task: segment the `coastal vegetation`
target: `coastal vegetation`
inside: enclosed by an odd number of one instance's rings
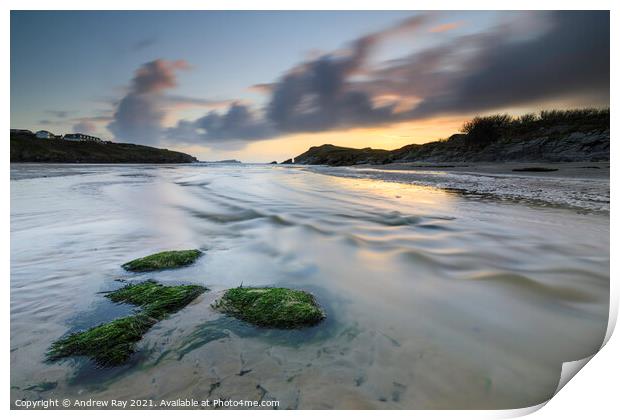
[[[23,133],[11,133],[10,142],[10,162],[69,163],[190,163],[198,161],[195,157],[180,152],[134,144],[120,143],[103,143],[91,141],[71,141],[59,139],[38,139],[33,134]]]
[[[190,250],[165,251],[130,261],[122,265],[125,270],[135,272],[142,272],[153,271],[177,268],[187,266],[195,262],[202,254],[202,252],[196,249]]]
[[[296,164],[316,164],[338,166],[365,164],[379,165],[392,163],[413,162],[563,162],[590,161],[610,161],[610,109],[588,109],[542,111],[537,114],[526,114],[518,117],[514,117],[504,114],[476,117],[464,124],[461,132],[453,135],[446,139],[420,144],[411,144],[395,150],[387,150],[366,148],[362,149],[342,147],[328,144],[312,148],[293,159]]]
[[[116,291],[106,294],[106,297],[115,302],[129,303],[138,306],[139,310],[133,315],[117,319],[107,323],[96,326],[85,331],[73,333],[53,343],[47,354],[48,361],[53,361],[72,356],[88,356],[99,366],[115,366],[126,362],[134,352],[137,343],[149,329],[159,321],[180,310],[208,289],[195,285],[165,286],[151,280],[140,283],[126,286]]]
[[[303,291],[284,288],[265,288],[239,287],[227,290],[219,301],[214,304],[214,308],[222,312],[261,327],[266,327],[288,329],[315,325],[325,318],[325,314],[312,295]]]
[[[507,114],[498,114],[486,116],[477,116],[464,124],[461,130],[466,136],[467,141],[473,145],[483,145],[495,142],[502,138],[532,137],[537,135],[538,131],[545,130],[549,127],[557,127],[560,134],[570,128],[570,132],[588,132],[594,130],[602,130],[609,129],[610,123],[610,108],[603,109],[587,108],[585,109],[563,110],[552,110],[542,111],[537,114],[531,113],[522,115],[518,117],[513,117]]]

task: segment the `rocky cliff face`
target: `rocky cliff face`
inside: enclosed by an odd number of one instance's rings
[[[531,132],[518,137],[504,137],[484,145],[472,143],[466,134],[456,134],[444,141],[438,141],[419,145],[413,144],[391,151],[372,149],[357,149],[326,145],[311,148],[306,152],[296,157],[294,161],[297,164],[321,164],[335,166],[363,164],[382,164],[398,162],[564,162],[587,161],[610,161],[610,132],[608,128],[581,132],[567,127],[552,127]]]

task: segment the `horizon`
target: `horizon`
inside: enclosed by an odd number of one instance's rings
[[[11,12],[11,127],[60,133],[81,132],[117,142],[141,144],[186,152],[204,161],[236,159],[246,162],[281,161],[305,152],[309,147],[328,144],[350,147],[394,150],[408,144],[432,142],[459,132],[464,123],[475,116],[502,113],[517,115],[548,109],[609,108],[609,11],[568,12],[174,12]]]
[[[456,132],[449,136],[429,140],[416,143],[408,143],[394,149],[381,149],[368,146],[350,147],[332,143],[326,143],[311,145],[305,150],[301,152],[296,156],[289,157],[292,159],[314,147],[331,146],[356,149],[369,148],[375,150],[381,150],[394,151],[401,147],[413,144],[421,145],[441,141],[449,140],[454,135],[464,133],[464,125],[476,118],[485,118],[499,114],[483,114],[473,116],[463,122],[460,129]],[[538,116],[543,112],[556,111],[567,112],[593,109],[599,111],[609,111],[609,106],[605,107],[592,107],[574,108],[562,110],[558,109],[547,109],[529,113]],[[250,163],[263,164],[273,162],[273,160],[269,161],[253,161],[249,162],[240,160],[233,157],[228,157],[215,160],[198,159],[202,162],[217,162],[229,160],[239,161],[242,163]],[[527,114],[513,114],[515,115],[505,114],[510,116],[513,120],[525,115]],[[51,132],[50,130],[42,129],[42,131],[48,131],[55,135],[62,135],[73,134],[71,133],[59,133]],[[11,127],[11,130],[27,129],[35,133],[37,131],[21,127]],[[130,144],[135,144],[137,143],[123,142]],[[79,134],[89,134],[87,133],[76,133]],[[282,160],[290,159],[288,157]]]

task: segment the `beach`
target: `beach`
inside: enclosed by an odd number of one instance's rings
[[[496,175],[529,175],[539,177],[550,177],[609,180],[610,170],[610,161],[597,162],[585,161],[583,162],[471,162],[435,162],[431,163],[425,162],[394,163],[383,165],[359,165],[360,168],[367,167],[389,170],[439,170],[447,172],[464,174],[469,173]],[[550,171],[542,172],[523,170],[534,168],[551,169]]]
[[[361,165],[340,167],[322,166],[310,166],[308,170],[335,176],[374,179],[423,186],[436,187],[477,197],[486,197],[541,206],[554,206],[562,208],[572,208],[578,211],[591,211],[608,213],[610,203],[609,162],[574,162],[566,163],[516,162],[508,163],[446,162],[440,163],[412,162],[380,165]]]
[[[585,358],[600,349],[607,326],[609,303],[609,163],[503,164],[465,166],[394,164],[377,167],[340,167],[244,164],[132,165],[77,165],[11,164],[11,401],[59,398],[74,400],[146,399],[158,405],[137,408],[168,408],[161,402],[185,398],[278,401],[280,409],[372,408],[377,409],[513,409],[539,404],[554,395],[563,362]],[[102,369],[83,357],[48,363],[44,358],[51,344],[60,337],[131,313],[132,307],[107,301],[102,293],[149,278],[166,285],[195,284],[210,289],[185,308],[155,325],[140,342],[136,353],[126,365]],[[326,312],[326,319],[316,326],[295,330],[258,328],[215,311],[211,306],[225,290],[239,285],[288,287],[312,292]],[[200,249],[205,255],[187,268],[151,273],[128,273],[120,264],[164,249]],[[559,169],[544,173],[512,172],[532,165]]]

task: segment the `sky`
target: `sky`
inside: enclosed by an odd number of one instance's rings
[[[555,108],[608,107],[610,66],[609,11],[468,11],[416,12],[412,11],[302,12],[150,11],[118,12],[92,11],[11,11],[11,128],[45,129],[57,134],[76,132],[97,135],[107,140],[149,145],[188,152],[202,160],[238,159],[247,162],[279,161],[301,154],[310,147],[323,144],[390,149],[445,138],[459,131],[465,121],[473,116],[500,112],[518,114]]]

